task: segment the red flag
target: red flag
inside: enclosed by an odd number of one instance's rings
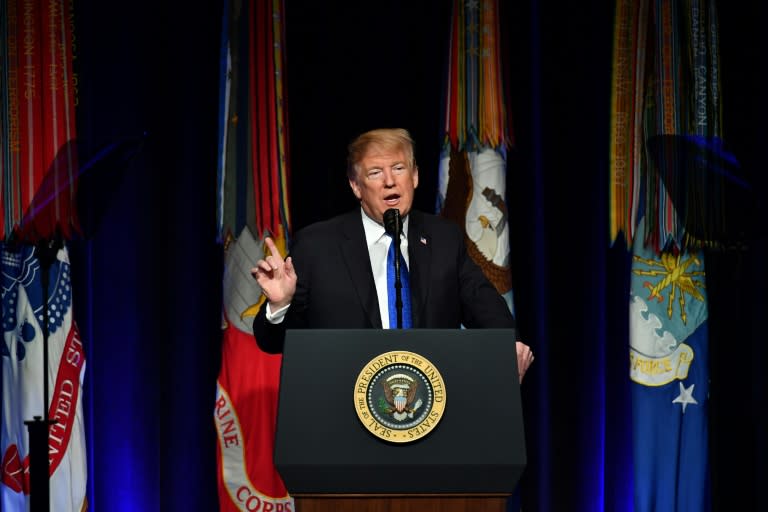
[[[73,72],[73,18],[69,0],[43,1],[4,0],[0,47],[0,62],[7,63],[0,81],[0,90],[7,98],[0,111],[1,124],[9,128],[0,135],[0,175],[2,179],[2,211],[0,215],[4,238],[16,232],[23,240],[33,242],[59,234],[66,238],[79,229],[74,200],[76,192],[77,170],[75,107],[76,101],[76,78]]]
[[[250,270],[263,252],[263,243],[255,240],[247,228],[237,240],[232,242],[227,249],[224,283],[224,330],[222,364],[217,385],[217,395],[214,416],[218,434],[218,462],[220,511],[265,510],[261,505],[266,502],[273,505],[272,510],[293,511],[293,502],[273,464],[273,453],[281,356],[267,354],[258,349],[251,327],[253,316],[261,304],[261,291],[255,280],[250,277]]]
[[[261,304],[261,290],[249,272],[264,252],[263,237],[270,235],[284,251],[290,227],[287,193],[287,138],[284,111],[282,0],[264,2],[252,1],[230,4],[224,18],[221,73],[219,186],[218,195],[219,236],[225,247],[225,271],[223,285],[223,332],[222,363],[218,381],[214,417],[218,433],[218,480],[220,511],[256,510],[291,511],[295,508],[273,463],[273,453],[281,356],[266,354],[258,348],[251,327],[254,316]]]

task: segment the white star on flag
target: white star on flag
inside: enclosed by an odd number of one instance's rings
[[[687,404],[698,404],[697,400],[693,398],[693,391],[696,384],[692,384],[689,388],[685,388],[682,382],[679,382],[680,393],[679,396],[674,399],[673,403],[682,403],[682,411],[684,415],[686,408]]]

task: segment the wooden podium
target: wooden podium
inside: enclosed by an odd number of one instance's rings
[[[292,330],[287,332],[281,374],[274,462],[299,512],[431,512],[478,512],[505,511],[507,499],[514,491],[526,463],[526,458],[514,330],[508,329],[370,330]],[[378,413],[387,408],[381,397],[375,398],[387,381],[400,379],[405,374],[415,376],[420,393],[430,391],[419,401],[412,398],[413,413],[400,423]]]

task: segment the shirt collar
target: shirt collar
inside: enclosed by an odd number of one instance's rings
[[[380,239],[386,233],[384,226],[373,220],[366,214],[361,207],[361,213],[367,244],[369,247]],[[409,220],[407,215],[402,222],[402,236],[407,241],[407,236]]]

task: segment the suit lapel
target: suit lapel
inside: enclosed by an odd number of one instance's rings
[[[419,212],[411,211],[408,230],[409,264],[409,273],[411,281],[412,313],[413,326],[418,328],[422,326],[425,308],[429,291],[430,276],[429,271],[432,257],[431,250],[432,243],[430,235],[425,228],[422,217]]]
[[[381,317],[371,267],[360,211],[356,210],[343,218],[342,225],[342,233],[341,250],[346,265],[362,306],[374,328],[382,328]]]

